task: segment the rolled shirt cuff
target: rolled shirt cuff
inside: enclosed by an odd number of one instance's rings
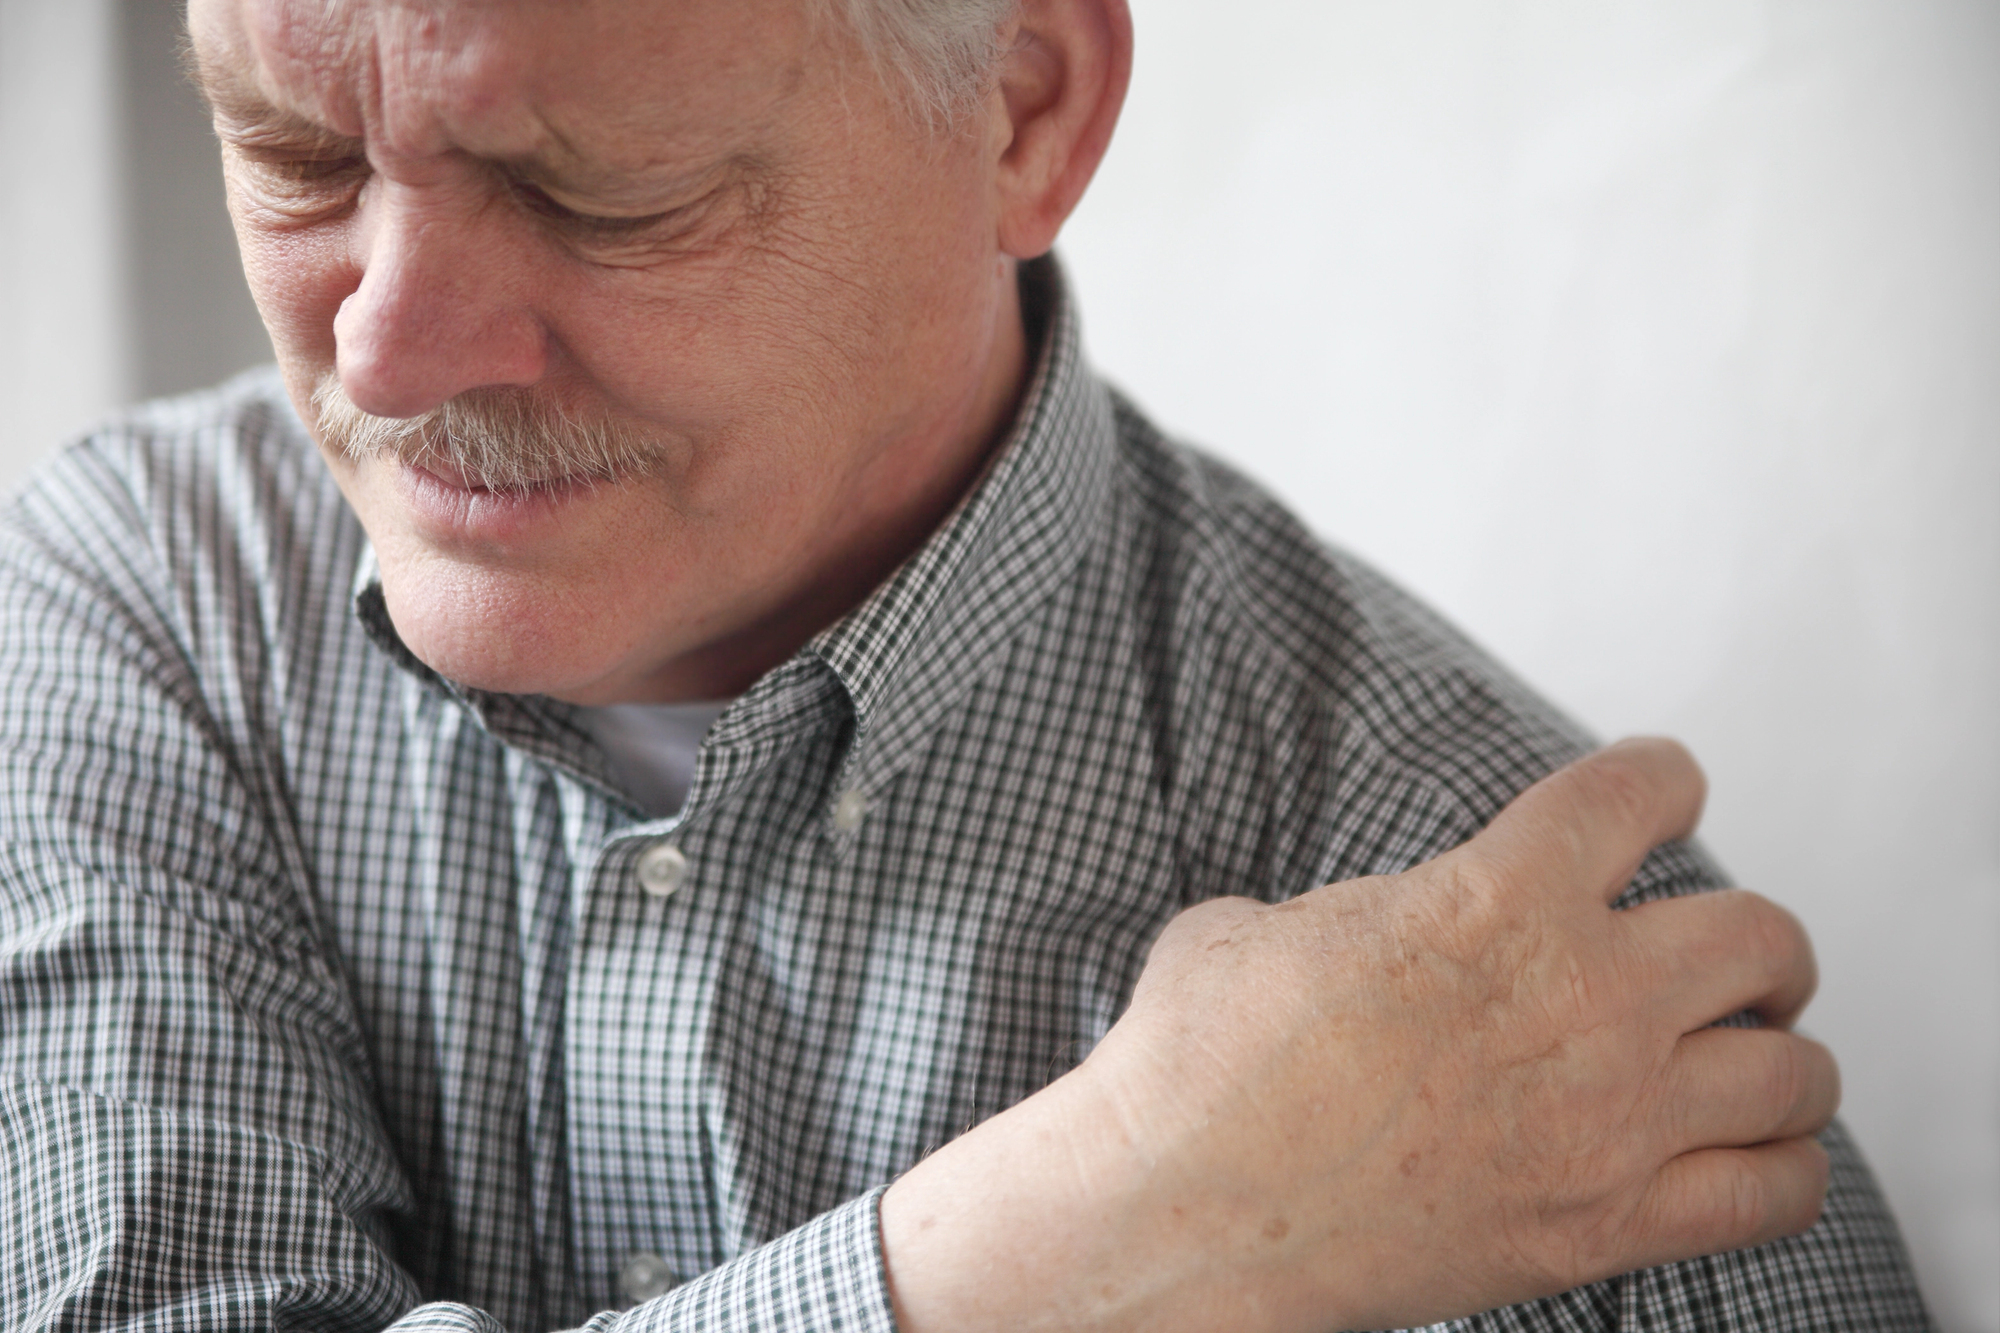
[[[896,1333],[880,1240],[879,1207],[884,1185],[662,1295],[626,1311],[599,1314],[580,1333],[667,1333],[679,1330],[728,1330],[732,1333],[774,1333],[778,1330],[812,1330],[816,1333]]]

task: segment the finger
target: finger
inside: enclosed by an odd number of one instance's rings
[[[1811,1138],[1798,1138],[1746,1148],[1714,1148],[1688,1153],[1669,1161],[1655,1177],[1634,1217],[1632,1268],[1644,1267],[1763,1244],[1807,1229],[1817,1220],[1825,1199],[1830,1169],[1825,1151]]]
[[[1743,1147],[1815,1134],[1829,1123],[1840,1104],[1841,1088],[1839,1070],[1828,1048],[1808,1038],[1771,1029],[1708,1028],[1682,1037],[1672,1058],[1670,1091],[1657,1105],[1658,1126],[1668,1152],[1681,1153],[1709,1147]]]
[[[1505,872],[1506,881],[1541,890],[1564,884],[1607,903],[1617,897],[1653,846],[1692,833],[1707,793],[1704,776],[1687,750],[1672,740],[1644,738],[1624,741],[1570,764],[1521,793],[1487,828],[1459,851]]]
[[[1618,927],[1664,981],[1659,997],[1688,1032],[1744,1010],[1753,1010],[1771,1026],[1789,1028],[1812,997],[1818,984],[1816,958],[1805,928],[1789,911],[1753,892],[1724,890],[1644,903],[1616,916]]]

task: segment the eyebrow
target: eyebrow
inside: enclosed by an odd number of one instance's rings
[[[250,111],[238,108],[226,109],[216,116],[217,135],[226,143],[248,148],[338,149],[344,153],[360,153],[363,141],[336,132],[298,113],[268,107]]]
[[[239,71],[204,66],[190,41],[182,41],[181,62],[186,75],[212,116],[219,138],[248,145],[273,144],[351,149],[360,142],[328,127],[297,111],[277,106],[243,79]]]

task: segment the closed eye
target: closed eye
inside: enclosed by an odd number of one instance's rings
[[[652,231],[690,210],[686,207],[638,216],[591,214],[574,209],[559,202],[540,187],[529,182],[516,180],[511,184],[515,195],[529,210],[584,239],[611,241],[632,238]]]
[[[700,192],[666,210],[640,215],[596,213],[573,207],[532,182],[513,177],[508,185],[523,209],[542,220],[553,236],[571,247],[582,258],[613,264],[645,263],[710,251],[742,216],[746,202],[746,182],[734,172],[713,177]]]
[[[292,183],[311,184],[367,174],[370,169],[366,159],[358,155],[331,157],[253,156],[252,160],[266,173]]]
[[[332,147],[298,150],[225,140],[225,153],[239,164],[239,178],[256,202],[276,215],[299,221],[320,220],[343,211],[352,204],[372,170],[366,158],[357,152],[346,152]]]

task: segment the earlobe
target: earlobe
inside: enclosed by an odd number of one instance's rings
[[[1014,41],[1003,61],[995,91],[1009,132],[997,162],[1000,249],[1017,259],[1030,259],[1047,251],[1090,181],[1110,141],[1129,82],[1132,47],[1131,20],[1125,0],[1023,0]]]

